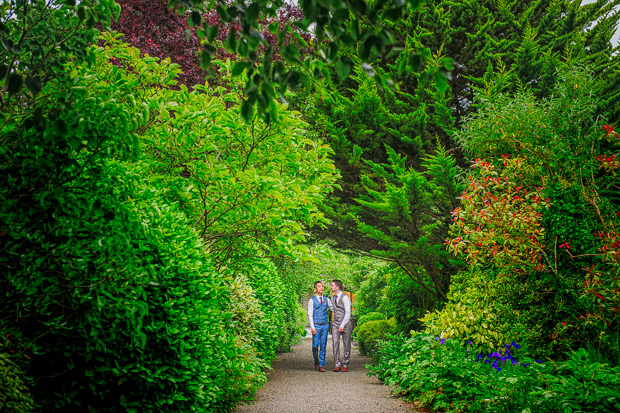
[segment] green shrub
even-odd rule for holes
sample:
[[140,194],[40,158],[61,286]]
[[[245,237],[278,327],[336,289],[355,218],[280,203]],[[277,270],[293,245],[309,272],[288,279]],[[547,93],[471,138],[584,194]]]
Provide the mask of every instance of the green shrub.
[[13,230],[5,236],[10,251],[0,257],[3,290],[7,294],[0,304],[0,328],[10,336],[9,348],[30,358],[20,361],[24,372],[34,380],[33,394],[36,401],[50,411],[85,409],[92,406],[100,410],[146,411],[208,411],[229,409],[249,390],[258,384],[245,379],[244,357],[228,328],[231,316],[226,304],[229,294],[222,277],[213,268],[189,222],[172,206],[158,205],[159,191],[143,183],[140,170],[132,170],[111,162],[100,172],[97,182],[79,178],[74,183],[80,190],[56,191],[55,197],[63,201],[45,203],[31,209],[45,217],[38,225],[29,220],[29,214],[14,214],[8,227]]
[[376,312],[372,312],[362,316],[358,319],[357,326],[358,328],[367,322],[372,321],[382,320],[386,320],[386,316],[382,313]]
[[614,368],[592,361],[584,349],[570,355],[569,361],[555,365],[534,360],[526,355],[519,344],[512,342],[489,354],[478,354],[470,343],[464,345],[457,340],[416,333],[413,337],[391,336],[378,351],[376,365],[366,367],[396,393],[410,401],[418,401],[421,408],[445,412],[538,412],[542,413],[571,412],[611,412],[620,409],[620,396],[617,391],[620,381],[620,368]]
[[34,401],[24,380],[23,373],[16,364],[12,362],[8,354],[4,353],[0,353],[0,411],[7,413],[25,413],[34,411]]
[[359,343],[360,352],[365,355],[372,357],[376,355],[381,346],[382,341],[386,339],[389,334],[395,334],[397,330],[396,320],[393,318],[389,320],[378,320],[365,322],[362,326],[358,326],[357,331],[357,339]]
[[266,380],[266,370],[270,366],[261,356],[257,348],[257,344],[259,340],[259,326],[264,317],[260,302],[255,296],[254,292],[246,276],[239,274],[232,283],[232,289],[230,307],[233,314],[231,319],[232,329],[232,333],[236,338],[237,343],[244,355],[244,362],[245,371],[243,375],[244,379],[248,381],[248,388],[259,385]]
[[253,343],[257,340],[259,327],[261,321],[264,317],[260,301],[256,297],[247,277],[239,273],[232,284],[231,304],[232,318],[232,323],[236,336],[245,342]]
[[262,315],[257,327],[257,340],[256,344],[260,355],[267,363],[273,360],[279,351],[288,351],[293,343],[299,339],[304,329],[305,319],[300,316],[300,304],[296,293],[286,288],[274,264],[266,259],[249,263],[246,267],[248,280],[259,303]]
[[[448,301],[442,309],[426,314],[422,320],[426,323],[424,332],[438,336],[457,339],[462,342],[472,340],[475,349],[480,352],[495,351],[500,343],[510,342],[512,337],[519,337],[527,344],[536,342],[535,338],[540,336],[540,327],[534,323],[524,332],[524,315],[514,307],[508,307],[510,311],[506,311],[507,306],[503,300],[512,284],[504,283],[500,286],[495,285],[497,277],[490,274],[491,270],[485,272],[474,269],[457,274],[453,277],[450,291],[448,295]],[[515,318],[521,321],[515,324]]]
[[522,410],[520,397],[516,397],[516,404],[513,396],[515,392],[522,396],[532,388],[532,379],[528,372],[532,367],[532,360],[524,358],[517,363],[514,348],[508,357],[507,351],[493,353],[485,357],[471,350],[470,346],[464,346],[458,341],[422,334],[416,334],[407,340],[401,335],[392,337],[386,341],[377,358],[377,365],[369,368],[374,374],[407,400],[415,400],[421,402],[419,407],[448,412],[476,412],[481,411],[514,412]]
[[307,334],[305,327],[307,320],[306,310],[299,304],[299,301],[296,296],[291,295],[286,297],[290,300],[288,303],[290,311],[287,313],[284,327],[287,332],[286,340],[282,341],[278,350],[278,352],[286,352],[291,350],[292,346],[298,344]]
[[359,327],[367,322],[372,321],[382,320],[386,320],[386,316],[382,313],[376,312],[371,312],[362,316],[357,320],[357,324],[355,329],[353,330],[352,335],[355,337],[357,337]]
[[550,369],[541,375],[542,382],[532,394],[539,397],[536,407],[533,411],[555,412],[559,411],[568,412],[609,412],[620,411],[620,367],[613,367],[594,361],[587,351],[582,348],[572,353],[570,358],[565,362],[558,364],[557,369]]

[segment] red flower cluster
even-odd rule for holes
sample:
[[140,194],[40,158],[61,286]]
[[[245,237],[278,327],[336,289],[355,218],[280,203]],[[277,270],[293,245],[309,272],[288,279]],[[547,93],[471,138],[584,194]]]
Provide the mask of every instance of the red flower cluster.
[[611,135],[614,131],[613,129],[613,125],[605,125],[603,128],[606,132],[607,135]]
[[600,167],[610,171],[620,168],[620,159],[617,155],[613,154],[615,155],[608,155],[610,156],[603,155],[599,155],[595,157],[596,160],[601,163]]

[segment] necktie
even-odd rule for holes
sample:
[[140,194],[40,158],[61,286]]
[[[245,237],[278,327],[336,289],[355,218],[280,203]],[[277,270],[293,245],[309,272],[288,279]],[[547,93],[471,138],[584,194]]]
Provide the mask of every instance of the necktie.
[[320,301],[321,307],[323,303],[322,296],[320,297]]

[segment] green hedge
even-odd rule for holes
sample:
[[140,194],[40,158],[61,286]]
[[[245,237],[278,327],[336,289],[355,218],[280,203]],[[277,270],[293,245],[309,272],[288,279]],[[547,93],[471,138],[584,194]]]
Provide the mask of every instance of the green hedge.
[[386,320],[386,316],[382,313],[376,312],[371,312],[369,313],[364,315],[360,317],[357,321],[356,327],[355,328],[352,333],[353,337],[357,337],[359,327],[367,322],[372,321],[382,320]]
[[140,172],[113,163],[106,165],[97,182],[77,179],[74,184],[79,190],[56,189],[53,193],[40,194],[38,202],[28,210],[13,209],[3,202],[4,228],[12,228],[4,237],[6,251],[0,257],[0,265],[3,269],[0,284],[5,295],[0,304],[0,329],[10,336],[9,349],[21,356],[20,364],[27,376],[34,379],[33,395],[44,411],[75,410],[93,407],[100,411],[209,411],[230,409],[248,390],[257,385],[245,379],[244,355],[228,327],[232,315],[228,308],[229,290],[211,264],[189,222],[171,206],[159,205],[159,191],[143,183]]
[[254,262],[248,268],[248,275],[249,283],[252,287],[255,295],[259,302],[263,314],[258,324],[257,345],[261,357],[268,362],[274,359],[277,352],[290,350],[291,345],[296,343],[303,333],[305,322],[297,294],[292,290],[287,288],[273,263],[265,258]]
[[382,313],[376,312],[371,312],[360,317],[357,322],[357,326],[358,328],[367,322],[372,321],[382,320],[386,320],[386,316]]
[[393,318],[389,320],[378,320],[365,322],[363,325],[357,327],[357,339],[359,343],[360,352],[365,355],[374,357],[380,349],[382,341],[386,339],[389,334],[395,334],[397,331],[397,327],[396,320]]

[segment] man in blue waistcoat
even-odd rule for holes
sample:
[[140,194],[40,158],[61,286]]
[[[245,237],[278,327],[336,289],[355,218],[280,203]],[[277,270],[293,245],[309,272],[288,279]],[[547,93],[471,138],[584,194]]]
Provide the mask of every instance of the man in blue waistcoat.
[[332,309],[332,304],[330,300],[323,296],[324,286],[321,281],[317,281],[313,284],[316,295],[311,298],[308,302],[308,318],[311,331],[313,335],[312,340],[312,347],[315,369],[321,372],[325,372],[324,366],[328,333],[329,321],[327,315],[327,309]]

